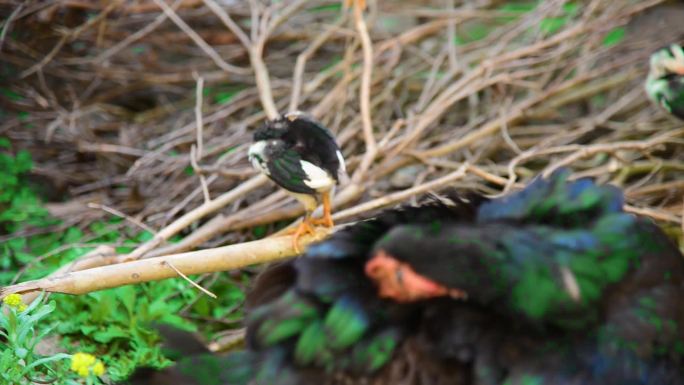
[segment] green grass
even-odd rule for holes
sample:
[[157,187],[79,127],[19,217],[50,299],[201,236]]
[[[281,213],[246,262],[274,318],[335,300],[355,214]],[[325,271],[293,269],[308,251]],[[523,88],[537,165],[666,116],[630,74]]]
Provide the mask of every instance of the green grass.
[[[5,378],[10,383],[24,384],[18,379],[27,377],[44,378],[58,377],[63,384],[76,384],[77,375],[68,369],[70,355],[77,352],[90,353],[101,359],[107,369],[107,375],[114,381],[124,379],[138,366],[161,367],[171,364],[160,349],[160,337],[153,325],[165,324],[186,330],[201,330],[209,338],[224,328],[225,322],[238,324],[242,318],[241,305],[244,300],[243,288],[248,284],[248,276],[233,278],[227,275],[221,275],[207,288],[219,296],[219,301],[200,294],[188,283],[180,278],[145,284],[128,286],[76,296],[53,295],[51,305],[35,305],[45,309],[39,320],[26,316],[22,322],[32,322],[28,328],[35,332],[36,342],[48,337],[58,337],[60,347],[68,353],[55,358],[32,356],[36,360],[44,360],[40,365],[7,372]],[[135,246],[152,238],[151,233],[127,227],[121,218],[114,217],[92,223],[86,228],[69,227],[61,231],[51,231],[30,236],[20,236],[28,229],[49,229],[60,224],[58,220],[50,217],[44,207],[39,195],[29,187],[27,177],[32,167],[31,155],[25,151],[13,151],[9,140],[0,137],[0,235],[7,237],[0,245],[0,285],[6,286],[22,271],[19,281],[44,277],[65,264],[75,260],[101,244],[115,245],[118,253],[129,253]],[[17,354],[23,354],[26,342],[15,342],[0,347],[0,370],[10,364],[16,365]],[[191,319],[220,319],[222,323],[199,324]],[[0,321],[0,335],[9,333],[8,319],[3,325]],[[96,378],[90,378],[92,384],[98,383]]]

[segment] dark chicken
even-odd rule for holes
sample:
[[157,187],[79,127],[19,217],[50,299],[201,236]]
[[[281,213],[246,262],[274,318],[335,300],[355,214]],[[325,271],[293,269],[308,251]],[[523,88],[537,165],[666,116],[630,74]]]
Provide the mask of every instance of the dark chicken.
[[[249,349],[233,358],[250,369],[242,367],[245,383],[264,384],[484,384],[510,385],[553,384],[684,384],[684,260],[677,249],[650,220],[622,212],[623,196],[616,187],[595,185],[591,180],[567,181],[567,173],[561,171],[547,180],[538,179],[525,189],[501,199],[458,201],[453,205],[436,202],[419,207],[389,211],[336,233],[328,240],[311,247],[304,257],[290,264],[289,282],[279,282],[286,291],[278,296],[268,272],[251,295],[263,303],[252,311],[247,324]],[[288,270],[282,266],[270,275]]]
[[198,381],[194,384],[321,385],[325,384],[408,385],[565,385],[684,384],[684,260],[676,247],[650,220],[622,212],[622,193],[612,186],[598,186],[586,179],[569,182],[565,171],[537,180],[523,190],[495,200],[474,197],[386,211],[375,218],[344,228],[327,240],[310,247],[301,259],[273,266],[261,274],[248,298],[247,349],[222,359],[219,374],[211,377],[214,382]]

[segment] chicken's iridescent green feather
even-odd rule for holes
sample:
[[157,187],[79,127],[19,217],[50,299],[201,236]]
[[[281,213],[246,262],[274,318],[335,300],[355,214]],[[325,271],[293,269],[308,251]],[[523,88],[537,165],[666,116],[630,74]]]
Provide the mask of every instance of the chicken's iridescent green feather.
[[[679,367],[684,361],[684,325],[684,306],[678,298],[684,281],[684,264],[677,250],[650,221],[623,212],[623,195],[613,186],[600,186],[587,179],[570,181],[568,171],[560,171],[545,179],[540,177],[525,189],[485,203],[465,204],[460,200],[455,209],[442,203],[387,212],[375,219],[345,228],[320,244],[312,246],[305,256],[294,262],[297,274],[287,293],[255,309],[248,318],[247,333],[250,351],[261,359],[254,361],[254,379],[274,385],[315,384],[326,378],[333,384],[343,384],[350,377],[371,378],[384,375],[391,377],[390,361],[428,354],[449,384],[455,378],[474,384],[521,384],[538,381],[557,384],[681,384]],[[364,271],[367,262],[381,251],[441,286],[466,292],[466,301],[446,298],[404,303],[378,297],[378,288]],[[422,352],[401,346],[419,340]]]

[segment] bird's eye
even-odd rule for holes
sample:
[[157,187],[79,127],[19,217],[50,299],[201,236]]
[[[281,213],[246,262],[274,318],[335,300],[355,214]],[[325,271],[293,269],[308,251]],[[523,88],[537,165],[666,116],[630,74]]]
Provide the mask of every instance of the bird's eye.
[[400,268],[395,271],[395,277],[398,284],[403,286],[403,269]]

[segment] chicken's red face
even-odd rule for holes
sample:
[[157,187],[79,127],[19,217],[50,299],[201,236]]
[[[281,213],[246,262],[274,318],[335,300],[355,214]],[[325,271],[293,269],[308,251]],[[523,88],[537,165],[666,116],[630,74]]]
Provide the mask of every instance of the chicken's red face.
[[409,264],[401,262],[381,249],[376,251],[375,255],[365,264],[365,274],[378,285],[380,297],[393,299],[398,302],[413,302],[438,297],[447,296],[458,299],[463,299],[467,298],[467,293],[461,290],[448,288],[425,277],[415,272]]

